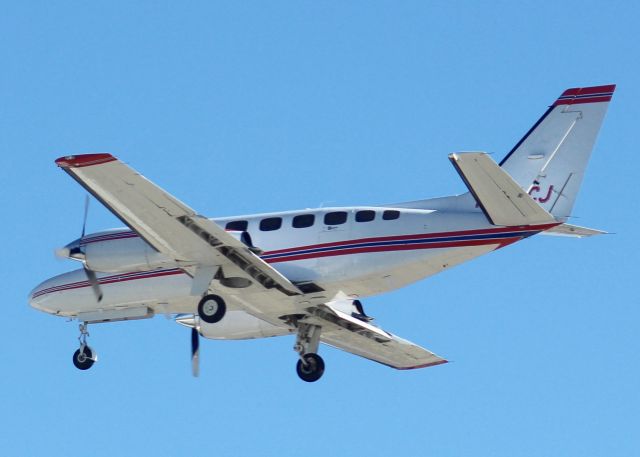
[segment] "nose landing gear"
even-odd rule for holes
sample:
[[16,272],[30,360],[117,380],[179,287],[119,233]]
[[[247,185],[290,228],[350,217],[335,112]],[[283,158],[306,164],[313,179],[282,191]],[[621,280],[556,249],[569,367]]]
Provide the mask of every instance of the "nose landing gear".
[[97,354],[86,344],[86,339],[89,335],[87,328],[88,324],[85,322],[79,325],[80,335],[78,339],[80,343],[80,347],[73,355],[73,363],[75,367],[81,370],[89,370],[97,360]]

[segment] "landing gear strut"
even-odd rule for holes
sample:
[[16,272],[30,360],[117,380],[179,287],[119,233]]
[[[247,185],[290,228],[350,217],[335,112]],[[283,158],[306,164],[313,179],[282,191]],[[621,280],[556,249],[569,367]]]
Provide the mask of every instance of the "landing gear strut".
[[73,363],[75,367],[81,370],[89,370],[97,360],[97,354],[86,344],[86,339],[89,335],[87,328],[88,324],[84,322],[79,325],[80,335],[78,339],[80,343],[80,347],[73,355]]
[[314,382],[320,379],[323,375],[325,366],[322,358],[317,353],[320,338],[321,328],[320,326],[302,323],[299,323],[297,336],[294,350],[299,354],[300,358],[297,363],[296,368],[297,374],[303,381],[310,382]]

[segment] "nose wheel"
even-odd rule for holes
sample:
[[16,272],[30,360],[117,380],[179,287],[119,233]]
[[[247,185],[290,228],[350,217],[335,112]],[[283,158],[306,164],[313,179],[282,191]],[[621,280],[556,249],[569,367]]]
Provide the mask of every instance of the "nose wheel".
[[73,365],[80,370],[89,370],[97,360],[97,354],[86,344],[86,339],[89,335],[87,328],[88,323],[81,323],[79,326],[80,334],[79,338],[80,348],[75,351],[73,355]]
[[88,346],[83,347],[76,350],[73,356],[73,363],[75,367],[81,370],[87,370],[92,367],[95,362],[93,350]]

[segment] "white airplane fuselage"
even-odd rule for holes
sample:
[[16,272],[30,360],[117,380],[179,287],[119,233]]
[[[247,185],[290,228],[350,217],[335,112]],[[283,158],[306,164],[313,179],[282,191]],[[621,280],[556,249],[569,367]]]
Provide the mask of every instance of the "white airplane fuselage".
[[[295,284],[314,284],[330,297],[340,293],[352,298],[361,298],[393,290],[537,233],[550,227],[497,227],[489,223],[482,212],[473,207],[466,211],[447,212],[434,210],[379,207],[347,207],[308,210],[214,219],[221,227],[246,222],[243,232],[248,233],[254,245],[262,250],[260,257]],[[193,279],[177,266],[176,262],[161,255],[129,229],[115,229],[88,235],[73,242],[68,246],[81,246],[86,253],[86,265],[97,273],[104,297],[98,304],[95,298],[85,272],[80,269],[56,276],[37,286],[29,296],[32,306],[48,313],[69,317],[97,310],[128,308],[138,305],[148,307],[156,313],[193,313],[200,297],[191,295]],[[259,335],[232,332],[228,335],[220,334],[220,338],[254,337]],[[221,287],[220,295],[235,296],[232,288]]]

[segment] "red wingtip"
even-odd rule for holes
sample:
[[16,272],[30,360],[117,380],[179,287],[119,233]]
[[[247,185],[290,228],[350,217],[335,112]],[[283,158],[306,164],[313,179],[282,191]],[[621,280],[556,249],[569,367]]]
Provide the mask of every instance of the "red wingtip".
[[564,91],[558,99],[554,102],[553,106],[564,105],[570,105],[590,103],[606,102],[610,101],[617,85],[613,84],[609,85],[596,86],[581,88],[571,88]]
[[420,365],[408,367],[399,368],[399,370],[410,370],[424,368],[435,366],[448,363],[450,361],[443,359],[440,360]]
[[92,154],[74,155],[61,157],[55,160],[55,163],[60,167],[64,168],[75,167],[77,168],[101,164],[117,160],[117,159],[110,154],[106,153],[99,153],[97,154]]

